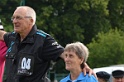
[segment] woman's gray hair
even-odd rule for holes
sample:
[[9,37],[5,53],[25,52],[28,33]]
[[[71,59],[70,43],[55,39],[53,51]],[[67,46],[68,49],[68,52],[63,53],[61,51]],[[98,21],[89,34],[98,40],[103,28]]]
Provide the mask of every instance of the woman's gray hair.
[[28,11],[26,11],[26,15],[32,17],[33,21],[33,26],[36,22],[36,13],[34,9],[28,6],[20,6],[16,8],[24,8]]
[[67,51],[74,51],[77,55],[79,58],[84,58],[84,62],[86,62],[88,58],[89,54],[89,50],[88,49],[83,43],[79,42],[77,42],[73,43],[67,44],[64,50]]

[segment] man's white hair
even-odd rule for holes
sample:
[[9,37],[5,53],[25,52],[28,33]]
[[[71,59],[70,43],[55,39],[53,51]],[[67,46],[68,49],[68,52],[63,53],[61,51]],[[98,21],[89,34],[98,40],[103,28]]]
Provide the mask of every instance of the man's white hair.
[[16,8],[22,8],[26,9],[27,13],[26,11],[26,15],[32,17],[33,21],[33,26],[36,22],[36,13],[33,8],[32,8],[28,6],[20,6]]

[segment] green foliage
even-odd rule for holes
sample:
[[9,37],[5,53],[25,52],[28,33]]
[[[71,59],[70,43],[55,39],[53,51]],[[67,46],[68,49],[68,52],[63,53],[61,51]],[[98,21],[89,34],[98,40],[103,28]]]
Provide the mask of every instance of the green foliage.
[[124,0],[110,0],[108,5],[109,13],[110,14],[109,18],[111,22],[112,27],[114,28],[118,27],[120,29],[124,31]]
[[124,39],[124,32],[120,31],[122,30],[114,29],[116,30],[112,29],[109,32],[105,33],[101,32],[100,34],[99,32],[96,38],[93,38],[92,42],[89,44],[88,45],[90,52],[90,54],[88,62],[90,65],[90,66],[94,68],[95,67],[110,66],[108,65],[122,64],[124,62],[123,57],[124,59],[124,43],[123,45]]
[[[96,0],[38,0],[40,1],[34,0],[31,1],[25,0],[25,5],[33,7],[36,11],[37,15],[37,21],[36,23],[39,29],[41,29],[51,34],[56,39],[64,46],[65,46],[65,44],[76,41],[80,41],[82,42],[89,43],[90,42],[92,37],[93,37],[100,31],[105,31],[109,29],[108,27],[110,27],[111,26],[108,19],[107,20],[108,12],[107,8],[108,2],[108,0],[100,0],[102,1]],[[0,12],[4,13],[0,18],[8,25],[5,25],[8,31],[10,31],[10,26],[12,25],[10,19],[16,7],[19,6],[22,1],[23,0],[17,1],[19,0],[12,0],[14,1],[8,0],[10,1],[4,0],[3,0],[4,4],[0,8],[2,9]],[[4,18],[2,17],[6,17],[5,20],[5,21],[3,20]],[[8,13],[9,11],[9,15]],[[104,28],[105,26],[106,28]],[[4,10],[5,9],[7,10]]]

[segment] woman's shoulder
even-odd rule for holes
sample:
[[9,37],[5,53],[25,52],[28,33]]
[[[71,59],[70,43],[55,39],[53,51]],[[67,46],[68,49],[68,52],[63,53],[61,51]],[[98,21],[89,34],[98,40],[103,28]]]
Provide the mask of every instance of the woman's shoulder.
[[59,81],[61,82],[68,82],[66,81],[70,80],[69,75],[64,78]]
[[87,81],[85,82],[98,82],[97,78],[93,75],[88,76],[90,75],[87,73],[86,75],[86,79]]
[[83,80],[85,82],[98,82],[97,77],[96,79],[94,75],[90,75],[90,77],[88,73],[85,75],[84,75],[83,71],[82,74],[81,72],[79,78]]

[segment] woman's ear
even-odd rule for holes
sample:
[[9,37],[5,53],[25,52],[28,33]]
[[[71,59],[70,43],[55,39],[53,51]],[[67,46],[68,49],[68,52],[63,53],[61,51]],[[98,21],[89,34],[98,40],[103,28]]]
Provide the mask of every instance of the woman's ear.
[[81,58],[81,65],[84,61],[84,58]]

